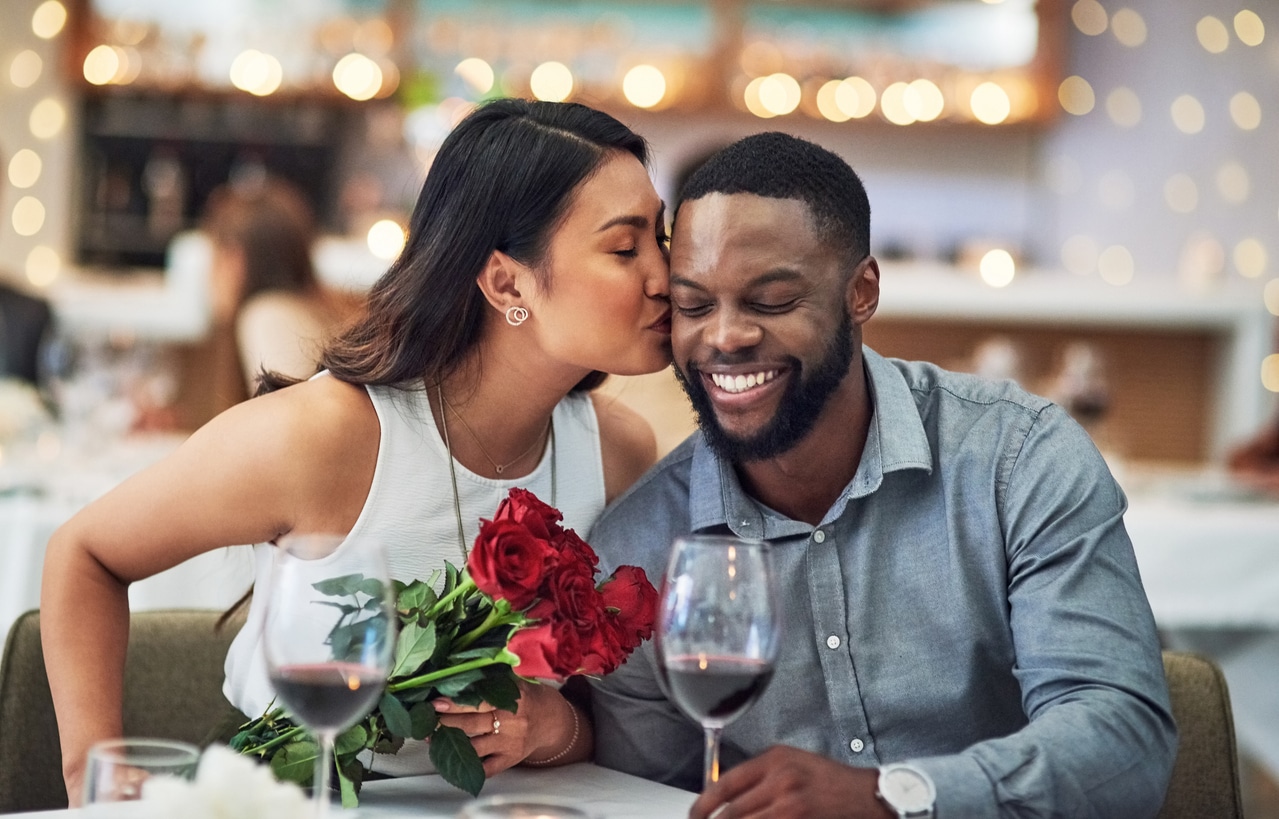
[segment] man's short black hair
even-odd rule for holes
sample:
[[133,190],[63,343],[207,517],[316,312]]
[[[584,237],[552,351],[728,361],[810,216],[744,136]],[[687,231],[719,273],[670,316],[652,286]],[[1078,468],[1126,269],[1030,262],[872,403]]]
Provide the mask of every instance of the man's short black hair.
[[716,193],[730,194],[747,193],[770,198],[801,200],[808,206],[815,228],[826,242],[845,251],[851,267],[869,253],[870,206],[863,184],[851,167],[838,155],[813,143],[779,132],[767,132],[746,137],[717,152],[690,176],[679,195],[680,204]]

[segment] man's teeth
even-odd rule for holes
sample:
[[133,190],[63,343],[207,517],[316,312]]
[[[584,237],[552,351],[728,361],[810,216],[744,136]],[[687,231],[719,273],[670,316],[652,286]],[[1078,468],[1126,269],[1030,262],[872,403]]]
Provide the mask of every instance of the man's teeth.
[[712,374],[711,379],[715,385],[726,392],[739,393],[772,380],[777,376],[777,370],[769,370],[753,374],[735,376],[724,374]]

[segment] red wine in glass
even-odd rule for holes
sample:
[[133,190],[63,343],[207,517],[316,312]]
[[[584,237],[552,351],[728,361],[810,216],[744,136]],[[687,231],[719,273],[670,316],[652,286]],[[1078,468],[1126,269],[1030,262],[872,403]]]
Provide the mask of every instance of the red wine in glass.
[[773,665],[762,660],[736,657],[696,656],[679,656],[666,659],[664,673],[671,696],[684,711],[704,724],[711,723],[728,724],[749,708],[764,690],[772,675]]
[[332,662],[285,665],[274,668],[269,678],[282,705],[306,725],[316,730],[325,728],[340,731],[352,725],[371,710],[379,698],[385,685],[385,675],[353,663]]
[[746,711],[758,699],[769,682],[778,651],[780,623],[768,543],[731,537],[702,535],[678,538],[674,543],[663,581],[654,643],[662,682],[673,702],[704,728],[704,786],[718,781],[720,735],[725,726]]

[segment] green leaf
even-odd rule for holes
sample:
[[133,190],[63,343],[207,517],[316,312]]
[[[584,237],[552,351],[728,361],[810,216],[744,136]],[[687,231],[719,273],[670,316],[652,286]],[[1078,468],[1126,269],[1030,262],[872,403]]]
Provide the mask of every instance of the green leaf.
[[412,724],[408,710],[404,706],[392,693],[384,693],[378,706],[386,723],[387,728],[392,734],[405,737],[412,735]]
[[483,671],[479,669],[473,669],[468,671],[445,678],[436,682],[435,687],[441,696],[450,697],[460,694],[465,688],[483,677]]
[[432,622],[423,626],[413,623],[406,625],[401,631],[396,644],[396,654],[394,666],[391,675],[393,677],[409,674],[431,658],[436,649],[436,625]]
[[336,608],[340,610],[344,616],[352,614],[361,610],[360,606],[339,603],[331,601],[316,600],[311,602],[315,604],[328,606]]
[[419,703],[425,700],[431,699],[437,696],[435,688],[427,687],[405,689],[396,693],[397,698],[403,703],[408,704]]
[[474,659],[492,659],[497,657],[505,646],[484,646],[486,647],[473,648],[450,655],[449,659],[451,663],[459,663]]
[[356,584],[356,591],[379,600],[383,598],[385,594],[385,586],[383,582],[376,578],[365,578]]
[[323,580],[311,585],[320,593],[330,596],[346,596],[354,594],[365,579],[363,575],[357,573]]
[[416,740],[422,740],[431,735],[438,724],[438,716],[433,706],[428,702],[419,702],[409,709],[408,713],[411,721],[411,731],[407,735]]
[[306,739],[284,745],[273,756],[270,763],[271,769],[278,780],[293,782],[305,786],[312,782],[319,751],[319,745],[312,740]]
[[429,748],[430,757],[437,770],[446,782],[476,797],[484,785],[485,777],[482,764],[472,745],[464,732],[456,728],[442,726],[437,728],[432,736]]
[[419,580],[408,585],[397,596],[397,606],[400,611],[406,612],[414,610],[424,610],[435,604],[438,599],[431,585]]
[[445,581],[441,596],[445,596],[457,587],[459,579],[459,572],[452,564],[446,561],[445,564]]
[[350,809],[358,807],[358,795],[364,771],[363,765],[357,760],[353,760],[346,765],[337,765],[337,773],[341,798],[341,803],[344,809]]
[[341,734],[335,739],[334,750],[336,755],[343,756],[358,753],[366,748],[370,739],[369,730],[362,724],[357,724]]
[[521,693],[517,683],[516,676],[509,666],[489,666],[483,679],[474,686],[473,691],[481,697],[483,701],[488,703],[500,710],[516,712]]
[[383,736],[376,743],[373,748],[374,754],[397,754],[403,746],[405,741],[405,737]]

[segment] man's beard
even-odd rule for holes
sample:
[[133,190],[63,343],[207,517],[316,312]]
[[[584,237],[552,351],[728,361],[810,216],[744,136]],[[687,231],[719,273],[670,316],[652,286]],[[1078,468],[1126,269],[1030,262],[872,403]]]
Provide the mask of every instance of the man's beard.
[[676,366],[675,373],[697,414],[699,426],[708,444],[718,456],[734,463],[769,459],[792,449],[809,434],[826,405],[849,371],[853,358],[852,319],[846,308],[841,324],[827,346],[825,354],[809,374],[805,374],[799,361],[793,357],[787,360],[794,375],[780,401],[776,414],[760,431],[748,437],[733,436],[720,425],[699,371],[690,362],[688,377]]

